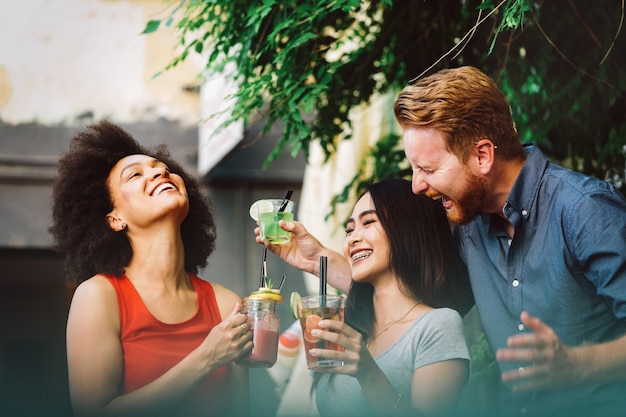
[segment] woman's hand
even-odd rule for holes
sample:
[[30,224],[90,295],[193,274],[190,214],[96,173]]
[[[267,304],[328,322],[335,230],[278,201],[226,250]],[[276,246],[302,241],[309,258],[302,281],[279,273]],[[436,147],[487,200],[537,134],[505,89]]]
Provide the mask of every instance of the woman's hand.
[[282,229],[291,233],[292,235],[290,242],[275,245],[268,242],[261,241],[259,227],[255,228],[256,241],[261,244],[264,244],[269,250],[291,266],[319,277],[319,263],[320,256],[326,256],[328,259],[328,284],[341,291],[346,292],[349,290],[351,282],[351,271],[350,266],[345,258],[340,254],[325,247],[312,235],[307,230],[300,222],[294,221],[288,222],[282,220],[278,223]]
[[204,350],[208,365],[213,369],[229,364],[249,354],[253,349],[252,333],[247,322],[247,315],[241,312],[242,303],[237,303],[229,316],[212,329],[201,345]]
[[254,230],[257,242],[263,244],[273,253],[289,264],[301,270],[317,275],[319,263],[319,257],[324,249],[321,243],[312,235],[307,230],[300,222],[294,221],[288,222],[281,220],[278,224],[282,229],[291,233],[292,235],[290,242],[275,245],[268,242],[263,242],[260,237],[260,228],[258,227]]
[[345,351],[341,351],[326,349],[311,349],[310,353],[314,356],[326,359],[335,359],[343,362],[343,366],[314,368],[315,371],[322,372],[337,373],[350,375],[358,379],[365,376],[375,367],[377,367],[373,358],[369,352],[361,334],[342,321],[325,319],[319,322],[317,325],[325,330],[316,329],[312,330],[312,335],[320,339],[337,344],[343,347]]

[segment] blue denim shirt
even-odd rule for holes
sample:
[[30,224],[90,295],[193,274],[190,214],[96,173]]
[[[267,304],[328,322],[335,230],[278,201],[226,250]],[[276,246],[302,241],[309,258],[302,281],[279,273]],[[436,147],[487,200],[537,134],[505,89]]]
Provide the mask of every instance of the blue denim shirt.
[[[507,337],[526,331],[519,318],[523,310],[539,318],[552,328],[566,345],[574,346],[611,340],[626,334],[626,200],[613,186],[603,181],[574,172],[549,162],[535,145],[526,145],[527,160],[503,207],[503,213],[515,227],[515,235],[511,240],[501,226],[502,220],[498,216],[484,214],[469,224],[458,228],[462,256],[467,264],[477,308],[489,343],[493,351],[506,346]],[[504,415],[561,415],[558,411],[571,406],[566,415],[602,415],[599,407],[616,407],[626,413],[626,383],[514,395],[508,386],[504,386],[500,394]],[[501,370],[515,369],[523,364],[500,363]]]

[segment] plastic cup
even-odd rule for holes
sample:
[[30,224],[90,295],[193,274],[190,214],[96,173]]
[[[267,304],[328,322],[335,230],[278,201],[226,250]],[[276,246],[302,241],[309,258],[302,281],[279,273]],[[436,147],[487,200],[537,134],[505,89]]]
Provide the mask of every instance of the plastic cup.
[[291,200],[287,200],[287,203],[283,211],[280,211],[284,199],[266,199],[272,204],[265,204],[259,207],[258,219],[260,230],[260,236],[262,240],[275,244],[279,244],[288,243],[291,238],[291,233],[284,230],[278,224],[279,220],[292,221],[294,217],[294,208],[295,204]]
[[343,351],[343,347],[337,344],[316,338],[310,333],[313,329],[318,328],[317,323],[323,319],[328,319],[344,321],[344,297],[337,295],[328,295],[324,296],[314,295],[302,297],[302,304],[298,311],[299,320],[302,329],[307,365],[309,369],[317,367],[326,367],[343,366],[342,361],[320,358],[310,355],[309,350],[313,348],[325,349]]

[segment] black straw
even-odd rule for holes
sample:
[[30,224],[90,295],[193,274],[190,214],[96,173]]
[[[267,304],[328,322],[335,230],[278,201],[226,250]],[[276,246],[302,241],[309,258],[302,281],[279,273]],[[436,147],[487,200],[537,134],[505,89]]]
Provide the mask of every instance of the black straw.
[[260,280],[259,287],[264,287],[265,285],[264,278],[267,274],[266,267],[267,247],[264,246],[263,251],[261,267]]
[[320,270],[319,279],[320,283],[319,284],[320,306],[324,308],[326,304],[327,284],[327,256],[320,256]]
[[[267,248],[268,247],[264,246],[263,251],[261,269],[259,287],[265,287],[265,281],[264,279],[267,275],[267,265],[266,261],[267,255]],[[293,192],[292,190],[288,190],[280,206],[278,212],[282,212],[285,210]],[[282,288],[282,281],[281,286]],[[284,282],[284,276],[283,279]]]
[[278,211],[281,212],[282,212],[285,210],[293,192],[292,190],[288,190],[280,206]]

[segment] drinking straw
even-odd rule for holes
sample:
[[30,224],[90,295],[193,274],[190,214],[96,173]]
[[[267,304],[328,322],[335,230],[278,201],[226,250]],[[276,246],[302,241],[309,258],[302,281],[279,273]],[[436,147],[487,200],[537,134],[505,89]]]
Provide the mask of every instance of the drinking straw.
[[281,279],[280,283],[278,287],[279,290],[283,288],[282,287],[285,281],[286,277],[286,275],[283,275]]
[[264,247],[263,250],[262,260],[260,278],[259,287],[264,287],[264,277],[267,276],[267,266],[266,262],[267,252],[267,247]]
[[[267,255],[267,247],[264,246],[263,250],[262,261],[262,265],[261,270],[259,287],[264,287],[265,283],[263,278],[267,276],[267,265],[266,261]],[[284,197],[280,207],[279,208],[278,212],[283,212],[286,208],[290,198],[293,192],[292,190],[288,190]],[[282,287],[282,282],[281,285]]]
[[327,284],[327,256],[320,256],[320,274],[319,279],[320,283],[319,284],[320,306],[324,308],[326,304]]
[[278,211],[281,212],[282,212],[285,210],[293,192],[292,190],[288,190],[280,206]]

